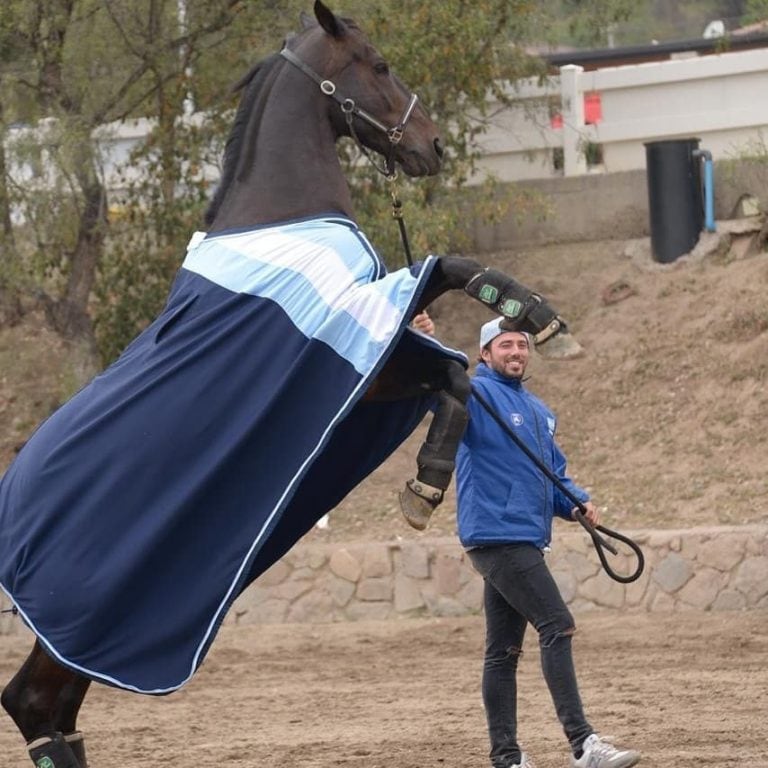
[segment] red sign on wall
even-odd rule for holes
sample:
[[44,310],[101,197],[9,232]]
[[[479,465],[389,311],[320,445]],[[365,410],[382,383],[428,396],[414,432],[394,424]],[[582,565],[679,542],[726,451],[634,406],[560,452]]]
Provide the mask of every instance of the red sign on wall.
[[[602,114],[601,97],[599,92],[588,92],[584,94],[584,112],[586,124],[596,124],[602,121]],[[562,114],[558,113],[551,117],[551,128],[562,128],[563,123]]]

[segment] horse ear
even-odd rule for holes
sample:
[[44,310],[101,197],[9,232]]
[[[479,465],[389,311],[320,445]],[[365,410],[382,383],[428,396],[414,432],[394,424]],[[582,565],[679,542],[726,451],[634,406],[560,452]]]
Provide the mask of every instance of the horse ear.
[[343,34],[345,27],[343,21],[339,18],[319,0],[315,0],[314,7],[315,16],[321,27],[329,34],[334,37],[339,37]]
[[316,25],[315,19],[308,14],[302,10],[300,13],[300,22],[303,30],[306,30]]

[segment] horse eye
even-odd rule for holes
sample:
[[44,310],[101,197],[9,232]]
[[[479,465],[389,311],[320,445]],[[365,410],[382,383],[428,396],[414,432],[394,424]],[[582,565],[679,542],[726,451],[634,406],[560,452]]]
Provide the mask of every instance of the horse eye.
[[388,75],[390,70],[388,64],[385,62],[379,62],[374,65],[374,71],[378,74],[384,75]]

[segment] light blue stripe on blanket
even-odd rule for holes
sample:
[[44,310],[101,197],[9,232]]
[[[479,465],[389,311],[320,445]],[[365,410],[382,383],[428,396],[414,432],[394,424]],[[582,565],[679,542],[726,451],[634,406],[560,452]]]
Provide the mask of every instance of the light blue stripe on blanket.
[[198,232],[191,240],[183,267],[229,290],[270,299],[278,303],[305,336],[323,341],[361,373],[369,372],[404,321],[404,316],[422,279],[404,268],[384,276],[382,264],[354,224],[325,219],[315,219],[280,226],[206,237]]

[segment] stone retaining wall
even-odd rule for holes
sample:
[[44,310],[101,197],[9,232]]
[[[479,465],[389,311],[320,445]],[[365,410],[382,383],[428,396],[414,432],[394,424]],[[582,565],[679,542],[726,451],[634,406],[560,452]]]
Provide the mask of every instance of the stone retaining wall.
[[[299,544],[243,593],[227,616],[226,623],[240,624],[404,618],[414,616],[458,616],[480,612],[482,604],[482,582],[455,538],[432,539],[422,537],[385,543]],[[768,610],[768,525],[683,529],[623,532],[641,545],[646,561],[645,571],[636,582],[624,586],[605,575],[589,537],[583,531],[557,531],[554,550],[546,556],[568,604],[576,611],[600,609],[649,611],[708,610],[717,611]],[[22,631],[21,622],[9,614],[0,614],[0,634]],[[608,554],[609,561],[616,572],[628,572],[631,566]],[[9,607],[6,597],[0,598],[2,608]]]
[[[233,623],[332,621],[399,618],[419,615],[456,616],[480,612],[482,604],[482,582],[455,538],[434,539],[420,538],[398,542],[298,545],[239,597],[226,621]],[[625,532],[641,546],[647,564],[639,580],[626,586],[606,576],[589,537],[582,531],[558,532],[548,560],[566,601],[574,610],[606,609],[656,611],[697,609],[718,611],[768,609],[768,525]],[[633,566],[620,557],[606,556],[617,573],[628,573]]]

